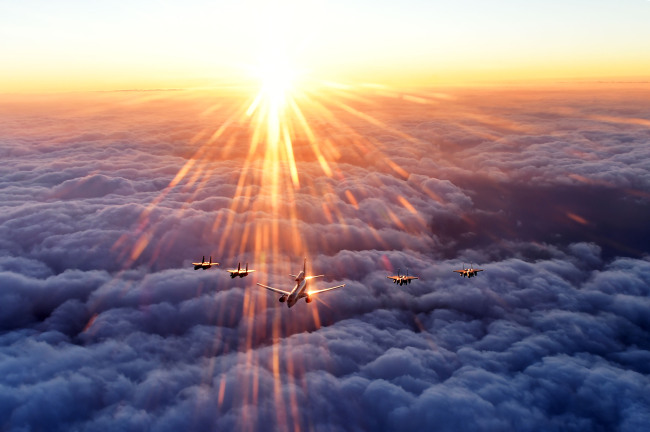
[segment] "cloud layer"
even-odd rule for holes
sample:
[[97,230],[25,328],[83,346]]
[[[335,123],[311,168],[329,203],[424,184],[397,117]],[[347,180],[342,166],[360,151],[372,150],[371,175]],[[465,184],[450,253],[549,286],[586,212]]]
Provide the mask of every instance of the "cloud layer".
[[[289,175],[271,176],[263,144],[253,158],[247,158],[255,120],[233,115],[242,101],[232,96],[196,99],[185,94],[102,94],[59,99],[8,101],[0,105],[0,207],[0,425],[7,430],[410,430],[642,430],[650,419],[650,264],[648,254],[650,127],[640,103],[642,93],[490,91],[404,94],[378,91],[313,97],[303,113],[320,145],[313,147],[305,131],[295,125],[294,149],[300,184],[294,189]],[[317,287],[346,282],[346,287],[288,309],[273,294],[254,286],[257,281],[287,289],[306,254],[310,272],[327,274]],[[224,268],[247,262],[259,271],[244,279],[231,280],[221,269],[192,271],[191,261],[212,255]],[[411,285],[398,287],[385,278],[399,268],[421,277]],[[451,272],[464,263],[476,263],[487,271],[468,281]],[[225,132],[209,146],[200,145],[224,125]],[[281,157],[280,172],[290,173],[291,164]]]

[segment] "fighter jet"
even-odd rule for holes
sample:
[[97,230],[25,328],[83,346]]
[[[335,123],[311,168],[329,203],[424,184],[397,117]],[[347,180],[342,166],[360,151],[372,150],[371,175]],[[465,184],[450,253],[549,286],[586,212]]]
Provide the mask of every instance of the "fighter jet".
[[306,276],[306,263],[307,259],[305,258],[302,271],[297,275],[291,275],[294,279],[296,283],[293,289],[289,292],[258,283],[256,284],[262,287],[281,295],[279,299],[281,303],[286,302],[288,307],[290,308],[296,304],[299,299],[304,298],[307,303],[309,303],[313,300],[312,296],[320,293],[344,287],[345,284],[340,285],[324,289],[313,291],[307,289],[307,282],[312,279],[324,276],[325,275],[311,276]]
[[245,277],[250,273],[256,271],[254,270],[249,270],[248,267],[248,263],[246,263],[246,268],[242,270],[241,267],[241,263],[238,263],[238,268],[236,269],[230,269],[226,270],[230,273],[230,277],[234,279],[234,278],[238,276],[241,278]]
[[392,279],[395,284],[399,284],[400,286],[406,284],[410,284],[411,280],[418,279],[420,279],[418,277],[410,276],[408,274],[408,268],[406,275],[401,275],[400,273],[400,269],[398,269],[398,273],[397,276],[387,276],[387,278]]
[[461,277],[465,277],[469,278],[477,276],[478,272],[483,271],[485,270],[481,269],[475,269],[471,266],[467,267],[466,269],[463,263],[463,269],[461,270],[452,270],[455,272],[459,273]]
[[210,260],[206,263],[205,258],[203,255],[202,262],[196,262],[192,263],[194,266],[194,270],[202,269],[204,270],[208,269],[212,266],[215,265],[215,266],[219,265],[219,263],[211,261],[211,257],[210,255]]

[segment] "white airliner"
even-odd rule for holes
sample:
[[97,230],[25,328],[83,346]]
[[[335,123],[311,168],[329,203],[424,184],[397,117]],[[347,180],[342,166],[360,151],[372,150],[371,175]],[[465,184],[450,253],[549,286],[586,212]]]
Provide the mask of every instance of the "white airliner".
[[219,263],[211,261],[211,257],[210,255],[210,260],[206,262],[204,257],[203,255],[202,262],[196,262],[192,263],[194,266],[194,270],[202,269],[205,270],[210,268],[214,265],[218,267]]
[[328,291],[344,287],[345,284],[340,285],[324,289],[313,291],[307,291],[307,282],[312,279],[324,276],[325,275],[311,276],[306,276],[306,263],[307,259],[305,257],[303,269],[298,275],[290,275],[295,278],[296,283],[293,289],[289,292],[258,283],[256,284],[262,287],[281,295],[279,299],[280,302],[286,302],[289,308],[296,304],[299,299],[304,298],[307,303],[311,302],[314,295]]
[[485,271],[482,269],[475,269],[471,266],[467,267],[466,269],[463,263],[463,269],[461,270],[452,270],[455,272],[459,273],[461,277],[465,277],[469,278],[474,277],[478,275],[478,272]]

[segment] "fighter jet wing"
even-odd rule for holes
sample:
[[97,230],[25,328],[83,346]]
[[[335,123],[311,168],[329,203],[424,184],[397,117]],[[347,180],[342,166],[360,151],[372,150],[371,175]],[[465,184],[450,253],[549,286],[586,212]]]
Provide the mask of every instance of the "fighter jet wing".
[[304,278],[307,279],[307,280],[321,277],[324,277],[324,275],[318,275],[314,276],[308,276]]
[[453,272],[461,273],[465,273],[467,271],[463,270],[453,270]]
[[483,271],[485,270],[481,269],[474,269],[474,271],[478,272]]
[[285,295],[289,295],[291,293],[289,292],[268,286],[258,283],[257,284],[257,285],[279,294]]
[[407,276],[403,279],[409,280],[420,279],[417,277],[411,276]]
[[328,291],[344,287],[345,285],[346,284],[341,284],[343,285],[340,285],[332,287],[319,290],[315,291],[312,291],[308,292],[308,294],[309,296],[314,295]]
[[387,278],[394,280],[400,280],[400,277],[396,276],[387,276]]

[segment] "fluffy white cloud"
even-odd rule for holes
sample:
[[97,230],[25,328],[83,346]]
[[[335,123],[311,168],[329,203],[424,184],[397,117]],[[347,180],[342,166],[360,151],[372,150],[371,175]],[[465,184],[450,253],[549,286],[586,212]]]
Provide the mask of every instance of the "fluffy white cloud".
[[[247,165],[247,124],[233,124],[236,147],[217,141],[178,183],[173,179],[199,147],[191,140],[222,125],[229,110],[206,110],[212,103],[174,96],[133,104],[132,96],[99,95],[97,108],[82,100],[73,112],[52,105],[4,114],[2,121],[0,184],[0,422],[7,430],[178,430],[251,429],[378,430],[637,430],[647,423],[650,389],[648,362],[650,264],[647,259],[647,127],[637,120],[636,99],[587,104],[584,95],[527,95],[522,100],[506,92],[500,96],[464,94],[433,111],[403,100],[361,99],[378,123],[352,117],[336,136],[347,143],[328,178],[307,142],[296,142],[300,187],[292,190],[287,176],[274,191],[260,156]],[[306,254],[310,271],[327,274],[324,284],[344,282],[348,286],[288,310],[274,295],[253,285],[256,280],[286,287]],[[231,280],[222,270],[193,271],[189,262],[210,253],[224,267],[247,261],[259,271],[245,279]],[[470,281],[450,271],[464,262],[479,263],[486,271]],[[385,278],[401,267],[421,278],[400,288]],[[333,125],[312,113],[321,135]]]

